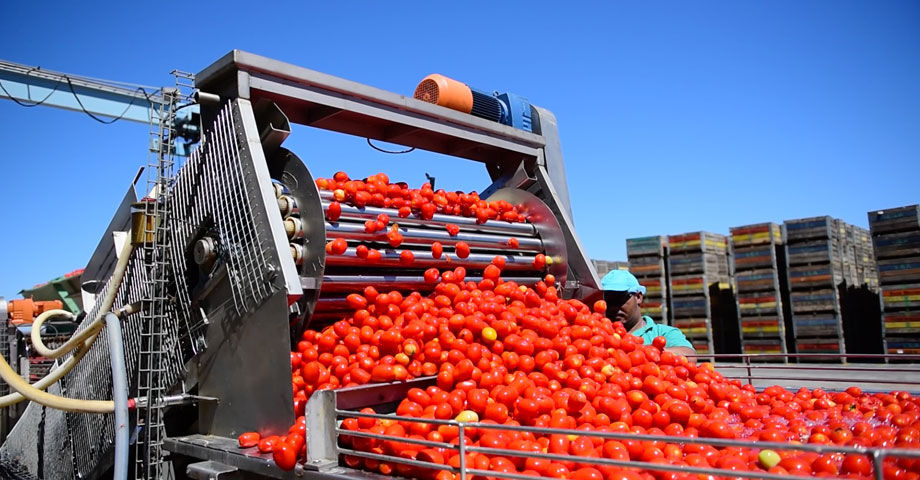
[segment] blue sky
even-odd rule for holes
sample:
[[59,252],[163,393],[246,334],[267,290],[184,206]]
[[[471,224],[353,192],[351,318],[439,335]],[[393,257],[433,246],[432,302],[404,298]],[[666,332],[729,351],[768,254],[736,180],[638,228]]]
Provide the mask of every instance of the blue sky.
[[[171,85],[170,70],[199,71],[235,47],[409,96],[427,73],[442,73],[484,90],[512,91],[554,112],[558,120],[576,229],[590,257],[625,261],[625,238],[703,230],[725,233],[733,226],[827,214],[866,228],[868,210],[920,203],[920,4],[912,1],[629,2],[466,2],[462,8],[392,2],[276,2],[265,4],[229,1],[198,5],[166,1],[157,6],[83,2],[1,3],[0,55],[2,59],[75,74],[147,85]],[[49,108],[24,108],[0,99],[0,296],[16,298],[19,290],[84,266],[138,167],[146,163],[147,127],[129,122],[101,125],[82,114]],[[285,145],[303,158],[315,176],[329,176],[340,168],[357,177],[382,171],[418,187],[430,172],[445,189],[482,190],[489,183],[482,164],[457,159],[433,162],[431,153],[386,156],[369,149],[364,140],[300,127]]]

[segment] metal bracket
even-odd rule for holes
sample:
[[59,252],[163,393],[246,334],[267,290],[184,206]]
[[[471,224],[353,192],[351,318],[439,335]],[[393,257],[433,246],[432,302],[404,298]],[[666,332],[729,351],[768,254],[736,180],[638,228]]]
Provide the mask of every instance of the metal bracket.
[[186,474],[191,478],[197,480],[235,480],[243,478],[241,474],[237,468],[210,460],[196,463],[189,464],[186,470]]
[[336,396],[333,390],[320,390],[315,392],[307,402],[305,414],[306,426],[306,468],[314,468],[321,470],[337,465],[338,457],[337,444],[335,431],[336,427]]

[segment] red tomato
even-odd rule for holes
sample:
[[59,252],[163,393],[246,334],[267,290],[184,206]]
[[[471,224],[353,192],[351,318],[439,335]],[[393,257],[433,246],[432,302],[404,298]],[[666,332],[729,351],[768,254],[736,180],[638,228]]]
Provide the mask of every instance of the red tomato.
[[399,232],[398,225],[394,224],[390,230],[386,234],[389,245],[394,248],[399,247],[402,243],[403,239],[403,235]]
[[332,222],[336,222],[340,218],[341,212],[341,204],[337,201],[332,201],[327,209],[326,216],[327,219]]
[[440,259],[442,255],[443,251],[443,247],[441,243],[439,242],[433,242],[431,246],[432,257],[436,259]]
[[663,351],[667,344],[667,341],[665,337],[661,336],[657,336],[653,339],[652,346],[653,346],[659,350]]
[[413,263],[415,259],[413,251],[408,250],[403,250],[400,254],[400,262],[404,265],[409,265]]
[[455,244],[455,252],[458,257],[462,259],[467,258],[470,253],[470,247],[466,242],[460,241]]
[[532,263],[533,263],[533,267],[541,271],[544,267],[545,269],[546,262],[546,258],[544,254],[540,253],[535,256],[535,257]]
[[439,281],[440,273],[437,268],[430,268],[425,271],[423,276],[426,283],[435,284]]
[[296,445],[287,442],[283,442],[273,450],[272,455],[274,461],[279,468],[286,471],[293,470],[297,461],[298,450]]
[[260,433],[255,432],[246,432],[238,436],[238,443],[241,448],[249,448],[254,447],[258,445],[261,439]]
[[454,224],[448,223],[445,227],[450,236],[455,236],[459,234],[459,230],[460,230],[458,226]]

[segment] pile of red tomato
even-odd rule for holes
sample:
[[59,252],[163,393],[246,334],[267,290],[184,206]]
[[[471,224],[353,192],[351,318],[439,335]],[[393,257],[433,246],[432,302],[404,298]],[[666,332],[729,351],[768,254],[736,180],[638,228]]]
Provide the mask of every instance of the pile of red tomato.
[[[465,445],[535,452],[734,470],[782,474],[870,478],[874,470],[868,456],[856,454],[819,454],[800,451],[714,446],[681,442],[681,438],[693,437],[918,449],[920,445],[920,401],[907,393],[868,394],[853,386],[836,394],[819,389],[792,392],[775,385],[758,392],[751,386],[727,379],[707,363],[698,364],[628,334],[622,324],[606,318],[603,300],[590,307],[577,300],[561,300],[552,275],[530,287],[501,280],[502,262],[497,257],[478,283],[466,281],[464,268],[426,271],[425,279],[435,286],[432,294],[380,292],[371,286],[346,298],[353,313],[320,331],[307,330],[291,355],[294,408],[299,418],[286,436],[262,438],[252,432],[241,435],[239,444],[271,453],[280,468],[291,469],[304,454],[304,405],[314,391],[436,375],[436,384],[424,389],[412,388],[395,412],[403,417],[582,430],[586,435],[542,434],[486,428],[465,428]],[[580,480],[693,478],[693,474],[594,465],[590,463],[467,453],[467,468]],[[458,445],[457,426],[366,418],[346,418],[342,429]],[[423,447],[414,443],[341,436],[341,446],[351,449],[459,467],[460,459],[456,449]],[[455,480],[450,472],[345,455],[344,462],[350,467],[410,477]],[[920,479],[920,460],[901,458],[884,461],[884,478]],[[670,436],[674,441],[612,440],[589,436],[589,432],[614,432]],[[349,186],[347,177],[328,181],[338,188]],[[387,183],[379,178],[362,184]]]
[[442,189],[434,190],[430,183],[424,183],[419,189],[410,189],[406,183],[390,183],[387,174],[379,173],[362,180],[351,180],[347,173],[339,171],[331,179],[317,178],[316,184],[319,189],[333,192],[334,201],[326,214],[334,221],[341,212],[341,205],[335,202],[347,203],[359,207],[370,206],[396,209],[400,218],[405,218],[413,214],[429,221],[435,213],[476,218],[479,223],[484,223],[489,220],[502,220],[510,222],[525,222],[525,217],[515,205],[503,200],[488,202],[481,199],[477,193],[448,192]]

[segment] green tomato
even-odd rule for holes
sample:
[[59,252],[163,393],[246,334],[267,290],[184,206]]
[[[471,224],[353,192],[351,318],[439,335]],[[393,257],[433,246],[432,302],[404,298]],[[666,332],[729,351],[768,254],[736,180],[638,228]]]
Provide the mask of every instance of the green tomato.
[[760,450],[758,457],[759,462],[765,469],[769,469],[777,465],[781,460],[781,458],[777,452],[768,449]]

